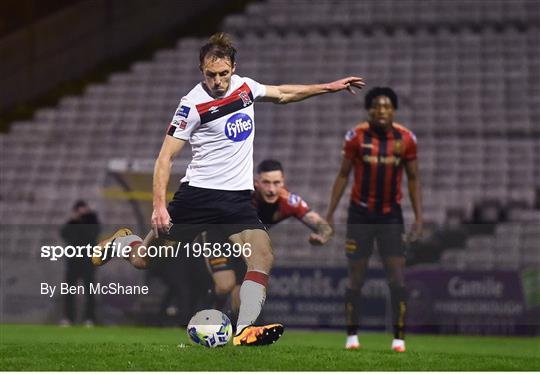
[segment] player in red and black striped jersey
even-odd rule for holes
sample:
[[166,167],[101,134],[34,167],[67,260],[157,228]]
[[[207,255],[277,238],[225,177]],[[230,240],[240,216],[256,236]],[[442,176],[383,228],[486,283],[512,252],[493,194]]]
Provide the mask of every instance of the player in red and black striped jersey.
[[[415,241],[422,233],[422,215],[420,191],[416,157],[417,150],[416,139],[412,132],[400,124],[393,122],[394,113],[398,106],[398,97],[390,87],[375,87],[366,94],[365,107],[368,112],[368,121],[361,123],[347,133],[345,137],[342,165],[334,183],[326,221],[333,223],[333,215],[346,186],[350,172],[354,169],[354,181],[348,214],[346,250],[348,261],[349,287],[346,291],[347,340],[346,349],[356,349],[360,347],[357,335],[360,304],[360,295],[368,262],[375,242],[382,258],[387,275],[390,290],[394,331],[393,350],[401,352],[405,351],[404,330],[406,307],[406,292],[404,280],[405,258],[405,248],[404,241]],[[404,235],[403,218],[400,203],[402,196],[400,185],[404,168],[407,176],[409,194],[416,219],[409,235]]]
[[[285,186],[285,179],[282,164],[275,160],[264,160],[257,166],[257,177],[255,181],[255,190],[252,196],[252,203],[256,207],[259,218],[265,226],[269,228],[291,216],[301,221],[312,230],[308,240],[313,245],[323,245],[329,240],[333,232],[329,224],[316,212],[310,209],[308,205],[299,195],[289,192]],[[216,309],[223,309],[228,297],[232,294],[231,301],[232,313],[236,313],[239,305],[239,294],[240,284],[246,272],[246,265],[242,258],[235,257],[216,257],[208,259],[208,265],[214,281],[215,287]],[[213,237],[213,232],[208,232],[204,240],[211,243],[221,242],[219,237]]]
[[265,160],[257,166],[257,178],[255,182],[255,191],[253,195],[253,203],[257,210],[259,218],[268,228],[290,217],[294,217],[301,221],[313,231],[309,238],[309,242],[313,245],[321,245],[326,243],[330,238],[332,234],[332,230],[326,221],[317,213],[311,210],[306,202],[298,195],[289,192],[285,186],[285,180],[283,168],[280,162],[273,160]]

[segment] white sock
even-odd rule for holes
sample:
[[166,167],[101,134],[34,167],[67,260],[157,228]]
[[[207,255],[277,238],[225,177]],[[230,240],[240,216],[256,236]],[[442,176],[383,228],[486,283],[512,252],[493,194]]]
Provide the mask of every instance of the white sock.
[[136,244],[141,244],[143,240],[138,236],[136,235],[128,235],[123,237],[119,237],[113,240],[112,245],[115,251],[119,254],[123,251],[125,247],[129,247],[133,248],[132,246]]
[[266,279],[268,277],[264,272],[256,271],[249,271],[246,275],[246,279],[244,280],[240,289],[240,307],[237,325],[236,334],[240,333],[245,327],[253,325],[260,313],[264,304],[266,296],[266,288],[264,284],[262,284],[267,282],[261,282],[250,280],[249,274],[258,273],[257,277],[262,277]]
[[348,337],[347,335],[346,346],[359,345],[358,335],[350,335]]
[[114,241],[115,244],[119,244],[123,247],[126,246],[130,246],[132,243],[137,242],[141,242],[143,241],[139,236],[135,235],[131,234],[133,235],[129,235],[121,237],[116,238]]
[[392,344],[392,348],[399,347],[404,347],[405,345],[405,341],[401,339],[393,339]]

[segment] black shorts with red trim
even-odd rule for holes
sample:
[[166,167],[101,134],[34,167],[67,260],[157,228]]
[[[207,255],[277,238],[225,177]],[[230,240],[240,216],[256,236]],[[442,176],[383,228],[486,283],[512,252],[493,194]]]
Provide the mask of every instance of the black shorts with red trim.
[[236,284],[240,284],[243,282],[245,275],[247,271],[247,265],[242,257],[210,257],[207,261],[210,270],[212,274],[222,271],[233,271],[235,274]]
[[181,184],[173,199],[169,204],[168,209],[171,219],[172,226],[165,238],[184,243],[191,243],[202,231],[217,231],[222,238],[228,238],[232,235],[250,229],[258,229],[267,230],[258,217],[257,212],[251,203],[251,190],[235,191],[219,190],[194,187],[185,182]]
[[[242,256],[240,251],[231,250],[233,245],[227,238],[222,236],[218,231],[204,231],[200,237],[200,243],[209,243],[209,246],[212,250],[207,258],[207,264],[211,274],[222,271],[233,271],[235,274],[236,284],[241,284],[247,271],[247,265]],[[219,253],[223,255],[214,255]]]
[[404,222],[401,207],[397,206],[389,213],[383,214],[369,213],[367,209],[351,202],[348,213],[346,241],[346,254],[348,258],[369,258],[373,251],[375,242],[379,252],[382,257],[393,256],[406,256],[406,247],[403,241],[404,227]]

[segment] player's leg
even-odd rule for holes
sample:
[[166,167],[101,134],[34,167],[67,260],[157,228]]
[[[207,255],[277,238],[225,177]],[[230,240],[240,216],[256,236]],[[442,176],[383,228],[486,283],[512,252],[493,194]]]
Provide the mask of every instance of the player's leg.
[[[64,298],[64,315],[60,323],[63,326],[71,326],[75,322],[76,308],[75,302],[76,304],[75,294],[67,293]],[[65,282],[71,286],[75,285],[78,280],[79,267],[78,265],[79,259],[75,258],[67,258],[66,263],[66,269]]]
[[247,265],[244,259],[242,257],[238,258],[232,258],[232,266],[235,273],[235,279],[236,283],[231,294],[231,298],[232,318],[236,321],[238,317],[238,314],[240,306],[240,290],[242,283],[247,271]]
[[236,284],[236,277],[234,271],[229,269],[230,270],[223,270],[211,273],[214,284],[214,291],[215,301],[214,308],[223,312],[227,301],[229,297],[232,293],[235,288]]
[[[231,257],[227,258],[223,257],[207,259],[207,266],[214,283],[214,308],[228,314],[235,327],[240,305],[240,292],[241,284],[246,272],[246,266],[243,259]],[[231,310],[225,311],[226,304],[230,296],[230,302]]]
[[131,239],[127,238],[123,240],[127,243],[131,240],[130,246],[131,250],[127,258],[134,267],[138,269],[147,269],[150,264],[150,259],[147,255],[146,251],[148,247],[153,245],[157,246],[162,245],[170,245],[174,243],[174,242],[159,238],[156,238],[154,231],[151,229],[142,241],[138,236]]
[[[240,291],[241,285],[246,273],[246,264],[242,258],[231,257],[207,258],[207,265],[209,272],[213,279],[214,285],[214,308],[223,312],[229,316],[235,330],[240,306]],[[230,296],[230,310],[225,310],[226,304]]]
[[240,288],[240,308],[237,331],[241,331],[244,327],[253,325],[259,315],[266,298],[266,287],[268,282],[268,278],[273,262],[273,254],[270,240],[265,230],[246,230],[238,234],[231,236],[231,240],[241,246],[248,245],[251,251],[251,255],[246,257],[247,271],[243,282]]
[[[236,275],[233,266],[234,259],[230,256],[220,256],[218,257],[212,256],[206,259],[207,268],[212,278],[214,285],[214,308],[223,312],[226,313],[225,306],[236,285]],[[212,248],[217,248],[221,252],[226,243],[230,245],[227,238],[221,235],[220,230],[209,230],[201,233],[201,235],[196,239],[203,243],[209,243]]]
[[348,286],[345,292],[346,327],[347,331],[346,349],[356,349],[360,348],[360,344],[358,340],[358,332],[361,309],[361,293],[369,258],[348,258]]
[[86,300],[85,307],[84,323],[86,327],[92,327],[95,323],[95,296],[90,290],[90,284],[94,283],[96,269],[88,258],[84,258],[84,264],[83,283],[85,291]]
[[390,297],[392,313],[392,322],[394,338],[392,345],[392,349],[399,352],[405,352],[405,345],[404,341],[405,337],[405,321],[407,309],[407,295],[404,278],[405,262],[405,256],[387,256],[382,259],[387,275],[390,293]]
[[94,266],[101,266],[108,262],[111,258],[120,256],[129,261],[136,269],[147,269],[150,264],[150,259],[147,255],[146,251],[149,246],[170,245],[172,242],[162,238],[156,238],[155,234],[151,229],[144,239],[132,233],[131,229],[123,228],[114,233],[112,236],[105,239],[98,244],[102,251],[102,256],[96,256],[92,257],[92,262]]
[[229,239],[234,243],[244,247],[247,245],[251,251],[250,255],[245,257],[247,265],[247,272],[240,288],[240,303],[239,314],[236,332],[233,342],[236,345],[265,345],[274,343],[283,334],[283,326],[279,324],[274,324],[263,326],[253,326],[261,311],[266,298],[266,289],[268,281],[268,277],[273,264],[273,254],[270,239],[266,231],[261,229],[254,229],[252,230],[245,230],[237,234],[231,235]]
[[233,316],[230,316],[236,320],[237,320],[240,306],[240,293],[241,285],[237,284],[236,283],[231,293],[231,305]]
[[231,309],[228,313],[233,325],[234,331],[236,331],[236,325],[238,318],[240,306],[240,290],[247,271],[247,267],[245,262],[242,257],[237,258],[233,257],[229,259],[230,265],[234,272],[234,287],[230,293]]
[[348,261],[348,286],[345,292],[345,305],[347,337],[345,347],[347,349],[360,349],[360,344],[358,338],[358,333],[361,308],[361,293],[369,260],[373,250],[375,228],[370,223],[367,213],[361,211],[351,206],[349,210],[349,214],[347,223],[346,244],[345,248]]
[[[128,228],[122,228],[115,232],[112,236],[105,239],[98,244],[102,251],[102,256],[92,256],[92,263],[96,266],[100,266],[109,261],[113,257],[120,256],[130,261],[133,266],[140,269],[144,269],[148,268],[150,260],[148,257],[145,249],[152,245],[159,245],[158,239],[155,235],[153,231],[149,232],[144,239],[136,235]],[[169,204],[168,209],[171,219],[171,223],[174,223],[170,229],[169,234],[160,235],[159,240],[163,239],[177,241],[184,243],[190,243],[199,232],[200,225],[188,225],[193,219],[194,208],[187,203],[192,203],[196,207],[200,202],[194,192],[186,183],[182,183]],[[118,249],[126,249],[126,253],[118,253]],[[180,238],[189,238],[189,240],[184,241]],[[113,251],[116,247],[117,251]]]
[[394,339],[392,343],[392,350],[399,352],[405,352],[405,321],[407,309],[407,293],[405,285],[405,269],[406,263],[405,250],[405,246],[402,239],[404,232],[403,222],[400,211],[398,214],[394,214],[386,220],[385,224],[379,225],[379,231],[377,237],[379,247],[387,277],[390,293],[390,298],[392,313],[392,320]]
[[133,247],[141,245],[143,241],[139,236],[133,234],[133,232],[128,228],[121,228],[112,235],[103,240],[96,246],[100,248],[101,253],[92,256],[92,264],[95,266],[101,266],[107,263],[111,258],[120,256],[122,251],[126,250],[131,251]]

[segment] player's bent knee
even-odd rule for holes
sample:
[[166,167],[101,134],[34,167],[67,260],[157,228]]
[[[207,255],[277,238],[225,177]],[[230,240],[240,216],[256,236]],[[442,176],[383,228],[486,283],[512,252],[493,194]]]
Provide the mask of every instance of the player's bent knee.
[[226,295],[232,292],[235,286],[235,282],[227,282],[225,283],[221,282],[223,283],[216,283],[215,286],[215,293],[218,295]]
[[236,276],[232,270],[224,270],[218,271],[213,273],[212,277],[214,282],[214,291],[216,295],[223,296],[227,295],[232,292],[236,284]]

